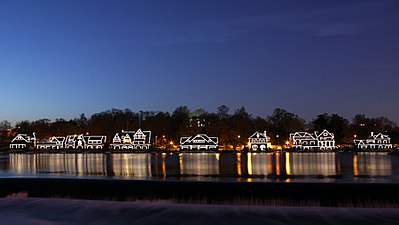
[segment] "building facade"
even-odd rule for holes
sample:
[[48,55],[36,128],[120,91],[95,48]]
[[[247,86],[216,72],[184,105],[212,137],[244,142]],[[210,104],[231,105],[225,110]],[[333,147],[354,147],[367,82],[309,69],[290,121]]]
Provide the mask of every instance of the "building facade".
[[311,133],[307,132],[298,132],[292,133],[290,134],[290,138],[292,142],[292,148],[300,150],[331,150],[336,149],[335,143],[334,134],[327,131],[328,130],[323,130],[319,135],[318,132]]
[[36,137],[34,132],[32,135],[33,136],[30,136],[26,134],[19,134],[11,140],[9,147],[11,149],[23,149],[32,148],[36,148]]
[[263,133],[259,132],[256,132],[248,138],[249,142],[249,149],[253,151],[267,151],[267,149],[271,147],[270,139],[267,135],[265,130]]
[[390,139],[388,135],[382,134],[383,133],[374,134],[374,132],[371,132],[370,136],[366,139],[353,140],[355,145],[358,149],[392,149],[393,146],[392,145],[390,142],[391,139]]
[[150,148],[151,144],[151,131],[143,131],[140,129],[136,130],[138,131],[126,131],[122,130],[121,133],[116,133],[111,144],[110,145],[111,148],[117,150],[127,150],[129,149],[134,150],[138,150],[138,149],[142,150],[146,149],[147,150]]
[[64,147],[65,145],[65,149],[104,149],[106,141],[106,136],[102,135],[85,135],[81,134],[79,135],[68,135],[65,140]]
[[218,137],[210,137],[205,134],[197,134],[196,136],[182,137],[180,139],[180,149],[182,150],[186,149],[191,150],[195,150],[193,149],[199,150],[203,149],[208,150],[213,149],[217,150],[218,148]]
[[63,149],[64,147],[64,145],[65,137],[58,137],[54,136],[46,140],[45,140],[39,143],[37,143],[37,149]]

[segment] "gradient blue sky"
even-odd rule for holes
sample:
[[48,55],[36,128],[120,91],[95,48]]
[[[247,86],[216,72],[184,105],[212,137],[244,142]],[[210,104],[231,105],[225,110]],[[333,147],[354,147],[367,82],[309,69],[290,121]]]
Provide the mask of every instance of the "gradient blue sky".
[[326,1],[266,0],[237,1],[231,0],[171,1],[124,1],[98,0],[94,1],[66,0],[0,0],[0,83],[1,87],[0,120],[8,120],[14,123],[21,120],[52,119],[59,118],[72,119],[82,113],[88,115],[112,108],[129,108],[133,110],[172,111],[178,106],[186,105],[193,110],[200,107],[213,113],[220,104],[228,105],[232,111],[244,105],[250,114],[266,117],[278,106],[309,120],[322,113],[336,113],[350,120],[356,113],[364,113],[368,116],[385,116],[399,122],[399,2],[392,0]]

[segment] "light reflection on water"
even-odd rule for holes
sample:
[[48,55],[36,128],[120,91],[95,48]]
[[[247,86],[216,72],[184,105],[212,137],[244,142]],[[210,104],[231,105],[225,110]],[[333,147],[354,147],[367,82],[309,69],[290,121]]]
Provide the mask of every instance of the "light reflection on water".
[[336,160],[336,153],[286,153],[286,167],[287,175],[312,175],[329,176],[333,176],[338,175],[338,170]]
[[355,168],[354,174],[361,176],[391,176],[392,174],[392,161],[390,156],[385,153],[382,153],[374,152],[372,153],[360,153],[356,156],[354,158],[354,165],[356,164],[357,165],[353,167]]
[[219,175],[219,154],[221,153],[183,153],[179,155],[180,157],[179,164],[180,162],[180,174],[183,175],[200,175],[204,176]]
[[26,176],[54,175],[61,176],[94,177],[103,177],[125,179],[162,179],[185,180],[189,179],[200,180],[223,180],[271,182],[293,182],[298,181],[305,182],[309,181],[328,182],[399,182],[399,167],[398,156],[385,153],[366,152],[362,153],[275,153],[244,153],[111,153],[11,153],[8,158],[0,159],[0,172],[2,177],[11,175]]
[[151,177],[151,161],[150,154],[140,153],[142,154],[112,154],[111,159],[113,175],[119,177]]

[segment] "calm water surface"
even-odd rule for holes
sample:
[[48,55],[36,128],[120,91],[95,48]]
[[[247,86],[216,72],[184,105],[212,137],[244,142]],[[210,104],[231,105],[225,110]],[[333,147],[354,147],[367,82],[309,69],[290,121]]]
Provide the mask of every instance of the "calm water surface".
[[364,153],[113,153],[109,154],[99,153],[11,153],[0,158],[0,177],[68,177],[122,179],[184,180],[262,182],[374,182],[399,183],[399,156],[386,153],[366,152]]

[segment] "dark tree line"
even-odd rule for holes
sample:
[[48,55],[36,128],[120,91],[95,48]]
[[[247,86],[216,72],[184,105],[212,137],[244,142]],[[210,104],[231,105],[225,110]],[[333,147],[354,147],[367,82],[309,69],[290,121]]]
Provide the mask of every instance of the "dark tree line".
[[179,106],[172,113],[166,112],[141,111],[135,112],[129,109],[113,109],[94,114],[87,118],[84,113],[75,119],[67,120],[60,118],[53,121],[42,119],[34,121],[19,121],[13,128],[8,121],[0,121],[0,142],[7,142],[17,133],[35,133],[39,140],[53,136],[65,136],[71,134],[99,134],[107,136],[107,142],[111,142],[114,134],[123,130],[135,130],[139,129],[152,131],[152,138],[153,144],[170,147],[173,143],[178,144],[181,136],[192,135],[200,133],[205,133],[211,136],[217,136],[221,146],[240,146],[246,144],[250,135],[257,131],[266,131],[271,138],[273,144],[284,144],[288,139],[290,133],[298,131],[320,131],[326,129],[334,133],[337,144],[351,144],[354,138],[366,138],[372,132],[380,132],[390,135],[393,143],[399,143],[399,129],[396,123],[385,117],[368,118],[363,114],[356,114],[351,122],[336,114],[321,114],[308,123],[297,115],[280,108],[275,109],[272,114],[264,118],[258,116],[254,117],[242,107],[231,113],[229,107],[223,105],[218,107],[216,112],[208,112],[203,109],[190,110],[187,106]]

